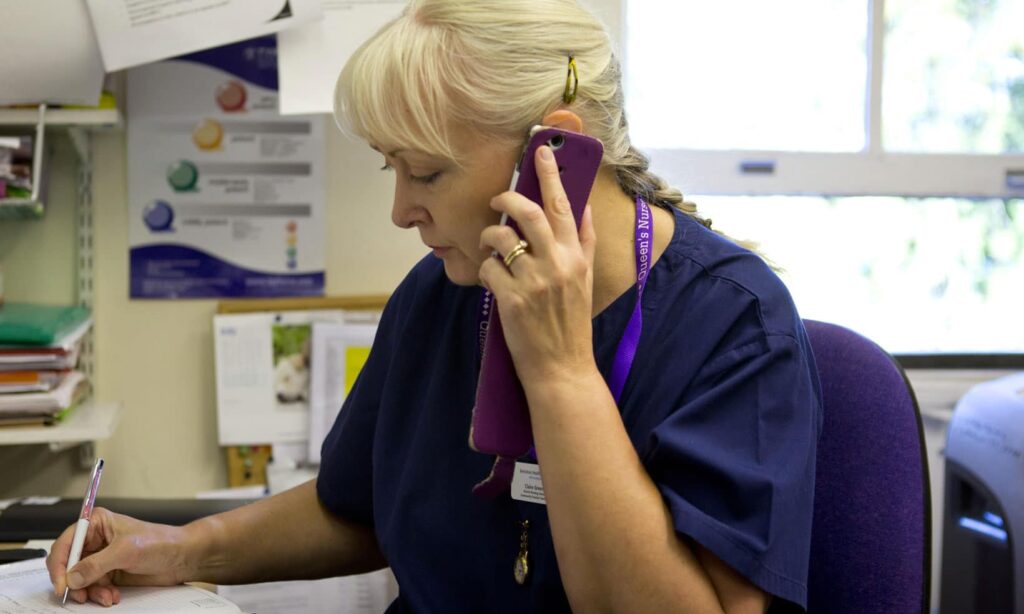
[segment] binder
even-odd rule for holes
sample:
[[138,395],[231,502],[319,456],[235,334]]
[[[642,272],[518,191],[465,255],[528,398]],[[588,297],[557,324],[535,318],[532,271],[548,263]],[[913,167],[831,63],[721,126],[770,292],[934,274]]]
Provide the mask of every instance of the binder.
[[[6,343],[0,339],[0,373],[35,371],[66,371],[75,367],[80,349],[81,341],[91,326],[91,319],[88,315],[88,310],[77,308],[55,308],[59,310],[72,309],[71,317],[57,317],[58,324],[49,326],[57,335],[49,345],[26,345]],[[5,318],[8,323],[9,338],[27,339],[25,321],[19,317],[20,307],[10,312],[11,304],[0,309],[0,318]],[[35,338],[43,338],[47,334],[36,331]],[[63,332],[55,332],[68,327],[67,321],[73,327]],[[80,318],[84,310],[85,320],[77,321],[76,316]],[[41,317],[33,314],[29,319]]]
[[79,306],[60,306],[25,303],[6,303],[0,310],[0,346],[63,346],[69,337],[88,325],[90,318],[90,310]]

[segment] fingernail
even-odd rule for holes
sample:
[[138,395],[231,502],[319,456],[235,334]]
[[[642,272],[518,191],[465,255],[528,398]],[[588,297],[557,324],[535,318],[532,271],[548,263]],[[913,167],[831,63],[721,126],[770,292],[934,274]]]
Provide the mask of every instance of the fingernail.
[[82,575],[79,572],[73,571],[67,574],[67,585],[73,589],[79,589],[83,581]]
[[553,160],[553,155],[551,149],[545,146],[540,148],[540,154],[542,159],[547,160]]

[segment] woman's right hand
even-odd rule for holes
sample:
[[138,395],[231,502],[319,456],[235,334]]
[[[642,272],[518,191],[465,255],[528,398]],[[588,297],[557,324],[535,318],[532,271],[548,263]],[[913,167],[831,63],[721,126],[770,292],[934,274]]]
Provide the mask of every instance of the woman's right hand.
[[101,508],[94,508],[80,561],[69,572],[66,568],[75,529],[75,524],[67,528],[51,547],[46,563],[50,578],[58,597],[62,597],[66,586],[70,586],[69,597],[80,604],[88,600],[107,606],[119,603],[120,592],[117,586],[134,585],[163,586],[179,584],[189,579],[191,574],[185,528],[145,522]]

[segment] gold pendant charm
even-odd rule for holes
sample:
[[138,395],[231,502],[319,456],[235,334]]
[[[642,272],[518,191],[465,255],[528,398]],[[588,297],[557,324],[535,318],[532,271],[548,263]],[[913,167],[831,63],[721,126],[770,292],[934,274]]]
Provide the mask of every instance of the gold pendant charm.
[[517,584],[522,585],[526,582],[529,572],[528,549],[528,538],[529,520],[524,520],[520,523],[522,528],[520,543],[520,550],[515,560],[514,567],[514,578]]
[[515,561],[514,570],[514,578],[517,584],[521,585],[525,584],[529,571],[529,565],[526,552],[520,552]]

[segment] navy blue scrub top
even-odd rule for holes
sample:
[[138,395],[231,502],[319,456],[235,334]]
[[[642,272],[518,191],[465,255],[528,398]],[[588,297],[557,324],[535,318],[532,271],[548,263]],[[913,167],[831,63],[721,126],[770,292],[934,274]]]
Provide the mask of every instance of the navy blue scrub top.
[[[821,422],[820,391],[808,339],[786,287],[762,260],[676,210],[673,240],[651,270],[643,298],[643,329],[635,360],[619,404],[623,422],[645,468],[660,490],[679,534],[699,543],[776,599],[776,606],[806,603],[816,445]],[[370,356],[323,446],[317,489],[321,502],[336,515],[374,527],[381,548],[398,580],[401,593],[388,612],[569,612],[544,506],[503,497],[486,501],[471,494],[472,486],[489,474],[494,458],[471,451],[467,443],[478,373],[477,319],[482,289],[456,286],[446,278],[442,263],[431,254],[417,264],[387,303]],[[635,286],[593,319],[595,357],[607,380],[615,350],[636,301]],[[512,578],[522,519],[529,519],[530,577],[522,587]]]

